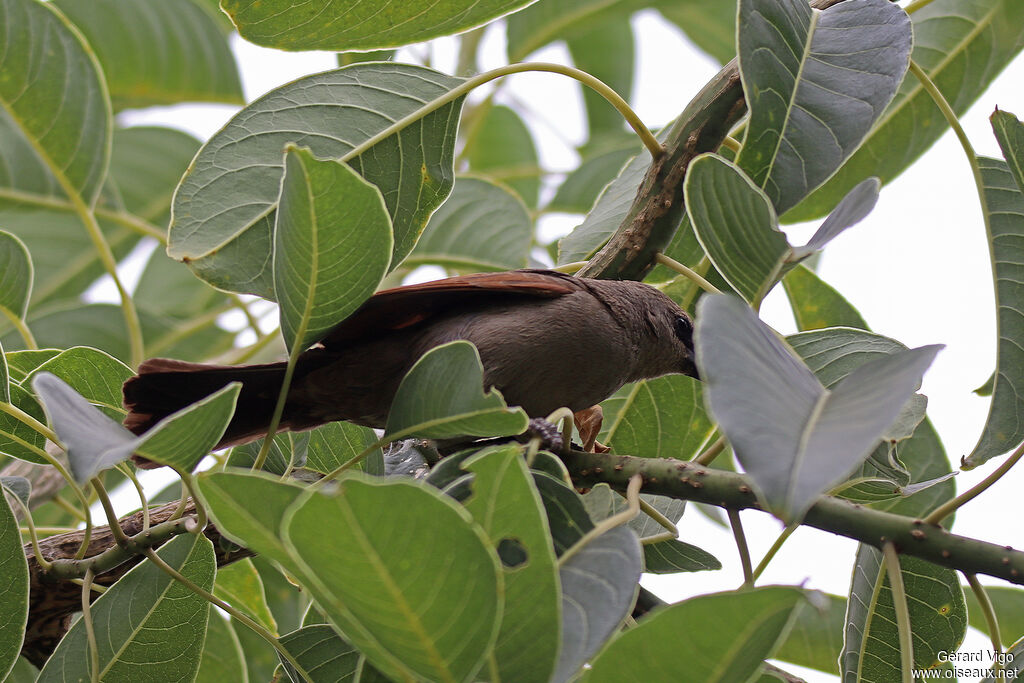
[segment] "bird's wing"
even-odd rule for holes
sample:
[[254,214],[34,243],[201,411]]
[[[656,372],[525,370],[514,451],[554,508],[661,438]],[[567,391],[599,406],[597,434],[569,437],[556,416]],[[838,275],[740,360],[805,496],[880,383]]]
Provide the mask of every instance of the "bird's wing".
[[485,304],[491,299],[512,297],[555,298],[580,290],[581,286],[575,278],[561,273],[545,270],[519,270],[506,272],[472,274],[384,290],[375,294],[350,316],[329,331],[320,343],[326,348],[348,345],[380,332],[407,328],[449,311]]

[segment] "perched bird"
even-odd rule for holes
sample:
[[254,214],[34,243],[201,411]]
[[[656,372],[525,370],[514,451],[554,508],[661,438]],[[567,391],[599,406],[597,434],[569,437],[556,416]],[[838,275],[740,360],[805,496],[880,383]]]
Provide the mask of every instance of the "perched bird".
[[[462,276],[380,291],[329,332],[319,343],[299,356],[280,424],[280,430],[307,430],[331,421],[344,420],[371,427],[383,428],[398,385],[414,363],[431,348],[455,340],[468,340],[477,347],[483,365],[485,386],[499,389],[508,404],[521,406],[529,416],[543,418],[563,405],[577,412],[599,403],[628,382],[679,372],[696,377],[691,320],[679,306],[654,287],[636,282],[578,278],[547,270],[521,270]],[[285,372],[285,362],[244,366],[218,366],[155,358],[142,362],[137,375],[124,383],[125,426],[139,435],[163,418],[235,381],[242,383],[234,415],[218,447],[243,443],[266,435]]]

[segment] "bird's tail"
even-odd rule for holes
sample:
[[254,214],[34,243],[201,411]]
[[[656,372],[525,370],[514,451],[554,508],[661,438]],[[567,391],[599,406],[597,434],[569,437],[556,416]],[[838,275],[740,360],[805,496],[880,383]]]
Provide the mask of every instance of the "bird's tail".
[[[224,447],[246,442],[266,434],[285,373],[286,364],[282,362],[262,365],[238,366],[227,366],[193,363],[170,359],[154,358],[141,364],[137,375],[126,381],[123,387],[124,405],[128,412],[124,422],[125,427],[134,433],[141,434],[169,415],[212,394],[232,382],[240,382],[242,386],[238,398],[234,415],[217,447]],[[289,426],[283,420],[281,428],[286,430]]]

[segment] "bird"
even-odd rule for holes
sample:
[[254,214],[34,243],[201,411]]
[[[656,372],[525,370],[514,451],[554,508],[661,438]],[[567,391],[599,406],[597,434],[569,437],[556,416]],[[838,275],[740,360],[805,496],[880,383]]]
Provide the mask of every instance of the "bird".
[[[526,269],[513,271],[471,274],[388,289],[376,293],[298,357],[278,430],[304,431],[339,419],[374,428],[383,428],[400,381],[420,357],[435,346],[464,339],[476,345],[484,370],[484,389],[497,388],[509,406],[520,406],[531,418],[544,418],[564,405],[576,414],[597,405],[627,383],[675,373],[699,377],[694,355],[692,319],[682,308],[655,287],[635,281],[581,278],[550,270]],[[284,378],[286,362],[235,366],[202,364],[155,357],[143,362],[123,386],[126,429],[141,435],[164,418],[236,381],[241,383],[235,413],[216,449],[241,444],[266,436]]]

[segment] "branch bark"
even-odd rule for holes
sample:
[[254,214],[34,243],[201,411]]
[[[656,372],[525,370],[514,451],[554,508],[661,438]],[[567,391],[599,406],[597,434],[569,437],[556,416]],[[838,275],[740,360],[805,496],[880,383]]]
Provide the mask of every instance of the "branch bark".
[[[900,553],[921,558],[935,564],[969,573],[981,573],[1024,586],[1024,553],[1009,546],[1002,546],[950,533],[940,526],[926,523],[922,520],[873,509],[838,498],[823,496],[810,508],[802,524],[853,539],[880,549],[887,542],[892,542]],[[763,510],[754,493],[751,480],[747,476],[710,468],[679,460],[592,453],[574,450],[563,459],[574,482],[578,485],[604,483],[623,491],[632,475],[641,474],[644,492],[710,504],[730,510],[753,509]]]

